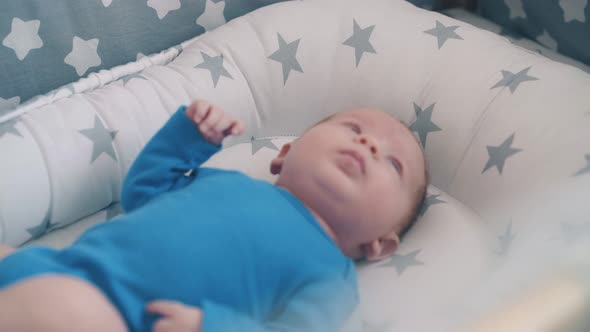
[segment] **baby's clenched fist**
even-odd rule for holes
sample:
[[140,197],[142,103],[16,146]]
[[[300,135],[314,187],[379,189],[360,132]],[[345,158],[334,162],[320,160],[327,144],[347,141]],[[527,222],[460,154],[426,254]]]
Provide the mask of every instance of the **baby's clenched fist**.
[[237,136],[242,134],[244,130],[244,126],[241,121],[232,117],[216,106],[211,104],[207,101],[203,100],[196,100],[186,109],[185,114],[198,128],[204,138],[213,145],[220,145],[225,137],[232,135]]

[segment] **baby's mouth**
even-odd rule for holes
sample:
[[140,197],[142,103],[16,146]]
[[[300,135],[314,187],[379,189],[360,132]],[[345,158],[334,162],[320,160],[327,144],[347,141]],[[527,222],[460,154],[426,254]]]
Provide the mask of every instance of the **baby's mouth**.
[[365,160],[361,154],[353,150],[339,150],[339,156],[343,157],[343,160],[341,161],[339,166],[347,173],[353,172],[354,168],[358,169],[364,175],[366,172]]

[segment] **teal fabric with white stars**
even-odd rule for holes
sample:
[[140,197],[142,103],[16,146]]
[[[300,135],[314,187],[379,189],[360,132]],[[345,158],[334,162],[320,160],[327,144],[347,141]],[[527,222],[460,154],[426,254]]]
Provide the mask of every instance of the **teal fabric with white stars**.
[[0,5],[0,111],[9,109],[37,95],[42,94],[97,71],[136,60],[138,56],[152,54],[173,46],[257,8],[280,0],[257,1],[245,0],[193,0],[189,1],[171,0],[135,0],[131,1],[111,0],[76,1],[69,0],[56,2],[38,1],[3,1]]
[[[0,6],[0,116],[35,96],[43,94],[96,72],[133,61],[143,56],[159,52],[221,25],[235,18],[261,7],[286,0],[134,0],[95,0],[87,1],[65,0],[54,2],[35,0],[31,1],[1,1]],[[425,7],[432,7],[434,0],[412,0]]]
[[590,65],[590,8],[588,0],[479,0],[478,4],[478,14],[503,26],[507,34],[520,35],[536,41],[548,48],[561,53]]

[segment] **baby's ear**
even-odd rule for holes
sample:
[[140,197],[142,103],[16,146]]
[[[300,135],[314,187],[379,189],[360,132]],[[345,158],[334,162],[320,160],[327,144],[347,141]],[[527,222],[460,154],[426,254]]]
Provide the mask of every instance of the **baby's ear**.
[[286,155],[290,149],[291,148],[291,144],[287,143],[282,146],[282,147],[278,155],[271,161],[270,170],[271,174],[275,175],[280,173],[282,169],[283,162]]
[[363,244],[361,247],[363,254],[367,261],[374,261],[381,260],[390,256],[396,251],[399,245],[400,240],[397,234],[393,230],[390,233],[378,239],[366,244]]

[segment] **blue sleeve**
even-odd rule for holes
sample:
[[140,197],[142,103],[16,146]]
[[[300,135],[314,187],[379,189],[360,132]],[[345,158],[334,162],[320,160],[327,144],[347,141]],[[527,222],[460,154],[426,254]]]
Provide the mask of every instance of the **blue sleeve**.
[[184,187],[193,180],[193,177],[185,176],[186,172],[197,168],[214,154],[220,150],[220,146],[215,146],[204,139],[198,129],[185,114],[186,106],[182,106],[175,112],[167,122],[151,139],[139,154],[132,165],[124,181],[121,196],[121,205],[127,213],[140,207],[161,193]]
[[233,332],[238,331],[251,332],[336,332],[340,330],[342,325],[352,314],[358,302],[356,287],[352,287],[349,283],[340,283],[334,279],[328,282],[305,286],[292,298],[284,309],[276,317],[263,321],[258,321],[242,313],[221,304],[206,300],[202,302],[203,322],[201,332]]

